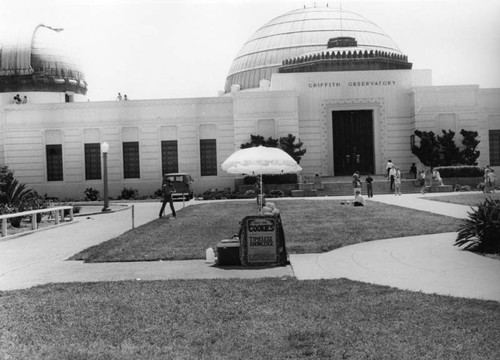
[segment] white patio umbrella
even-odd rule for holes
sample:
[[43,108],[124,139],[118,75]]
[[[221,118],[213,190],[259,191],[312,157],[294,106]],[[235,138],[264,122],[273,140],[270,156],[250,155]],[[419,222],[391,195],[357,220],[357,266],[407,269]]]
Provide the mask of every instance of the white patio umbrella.
[[263,174],[275,174],[296,173],[303,170],[292,157],[281,149],[261,146],[257,147],[252,147],[239,150],[234,153],[225,160],[221,166],[224,171],[234,174],[243,174],[247,175],[260,176],[260,186],[261,198],[263,194],[262,177]]

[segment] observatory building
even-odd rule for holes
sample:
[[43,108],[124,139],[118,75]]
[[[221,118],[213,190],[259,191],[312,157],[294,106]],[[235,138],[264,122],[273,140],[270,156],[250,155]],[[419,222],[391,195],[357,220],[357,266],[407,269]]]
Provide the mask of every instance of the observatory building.
[[[478,131],[479,135],[480,165],[490,165],[500,172],[500,89],[482,89],[477,85],[433,86],[431,69],[415,69],[409,58],[380,27],[359,14],[330,7],[315,7],[295,10],[273,19],[256,31],[242,47],[234,60],[227,76],[223,94],[218,97],[91,102],[86,100],[87,82],[76,56],[70,53],[63,40],[64,31],[41,25],[12,42],[0,41],[0,163],[15,171],[16,178],[43,194],[73,199],[81,197],[85,188],[102,188],[101,142],[109,143],[108,174],[110,196],[116,197],[124,187],[138,189],[141,195],[152,195],[160,186],[163,173],[186,172],[193,176],[196,194],[212,188],[234,188],[235,176],[220,170],[221,163],[244,143],[249,142],[251,134],[277,138],[291,134],[300,139],[307,150],[301,162],[304,174],[318,174],[328,177],[350,175],[357,169],[362,173],[383,174],[388,158],[405,170],[418,161],[411,151],[411,137],[415,130],[431,131],[452,130],[459,134],[461,129]],[[17,104],[13,99],[18,95],[28,103]]]

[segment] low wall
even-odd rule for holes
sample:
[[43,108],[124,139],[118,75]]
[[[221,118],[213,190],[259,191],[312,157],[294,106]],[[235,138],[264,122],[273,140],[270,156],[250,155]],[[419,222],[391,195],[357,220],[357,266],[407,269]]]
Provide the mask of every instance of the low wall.
[[451,177],[449,178],[442,178],[444,184],[453,186],[457,184],[462,186],[466,185],[470,186],[472,190],[476,189],[477,185],[484,181],[484,177]]
[[[267,193],[272,190],[279,190],[283,191],[286,195],[290,195],[292,190],[298,189],[297,188],[298,184],[264,184],[263,189],[264,187],[264,192]],[[244,193],[248,190],[255,190],[255,186],[253,185],[237,184],[236,187],[236,191],[239,193]]]

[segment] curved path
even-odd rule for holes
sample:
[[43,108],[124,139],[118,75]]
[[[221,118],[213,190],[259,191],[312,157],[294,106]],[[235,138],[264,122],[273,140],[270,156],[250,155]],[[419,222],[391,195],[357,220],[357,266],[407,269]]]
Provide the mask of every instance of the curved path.
[[[500,301],[500,261],[462,250],[453,245],[457,235],[456,233],[444,233],[382,240],[362,243],[344,247],[327,253],[320,254],[290,255],[295,275],[299,279],[304,280],[342,278],[395,287],[402,289],[462,297],[483,299]],[[458,218],[466,218],[471,207],[429,200],[433,196],[439,196],[444,194],[428,194],[424,195],[411,194],[402,196],[386,195],[375,196],[372,200]]]
[[[459,249],[452,245],[457,233],[451,233],[409,237],[368,242],[345,247],[323,254],[290,255],[291,266],[268,268],[243,268],[237,267],[221,268],[208,264],[203,260],[181,261],[87,264],[76,261],[66,261],[69,257],[86,248],[117,236],[131,228],[131,211],[120,211],[114,213],[76,218],[75,223],[35,233],[15,239],[0,241],[0,290],[20,289],[52,282],[139,280],[233,278],[245,278],[295,276],[301,280],[344,278],[423,292],[500,301],[500,261],[484,257]],[[372,200],[460,218],[466,218],[469,207],[426,200],[430,195],[409,194],[398,197],[387,195],[375,196]],[[139,226],[157,218],[159,202],[147,203],[135,203],[135,226]],[[329,197],[315,200],[324,201],[336,199]],[[183,203],[175,203],[176,208],[182,207]]]

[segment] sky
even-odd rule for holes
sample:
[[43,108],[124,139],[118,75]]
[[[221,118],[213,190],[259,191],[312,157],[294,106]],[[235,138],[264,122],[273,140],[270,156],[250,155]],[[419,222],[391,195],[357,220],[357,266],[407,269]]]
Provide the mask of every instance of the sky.
[[478,85],[482,88],[500,88],[500,0],[357,0],[327,1],[263,0],[11,0],[0,0],[0,37],[20,27],[42,24],[64,28],[66,38],[70,39],[78,52],[88,85],[88,98],[92,101],[114,100],[118,92],[128,95],[129,99],[147,99],[209,97],[216,96],[223,90],[226,77],[233,60],[243,45],[256,30],[277,16],[298,8],[327,5],[359,13],[381,27],[395,42],[413,65],[413,69],[432,69],[433,85]]

